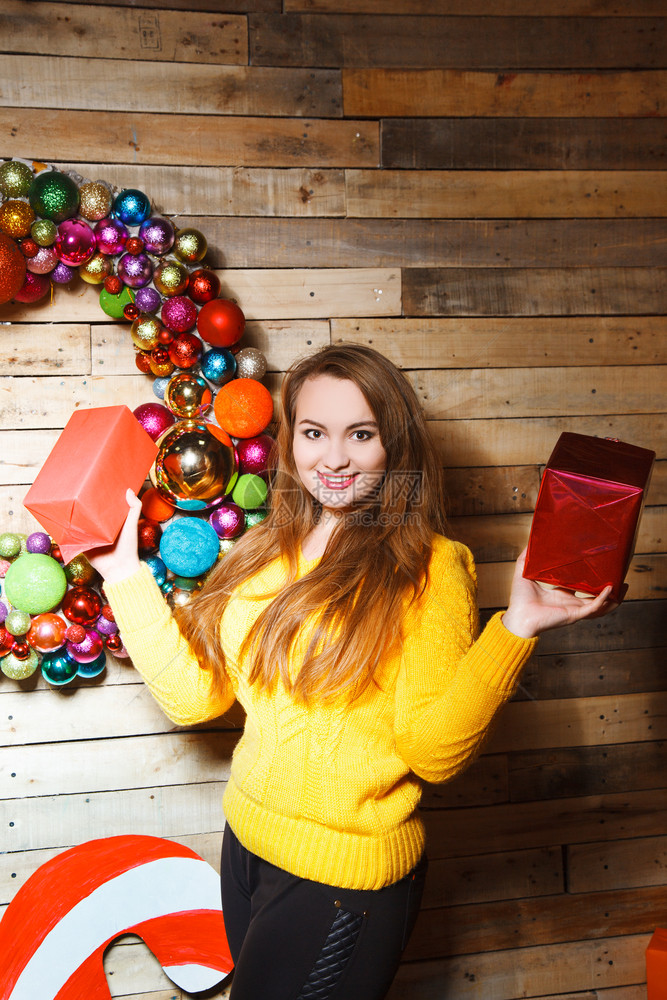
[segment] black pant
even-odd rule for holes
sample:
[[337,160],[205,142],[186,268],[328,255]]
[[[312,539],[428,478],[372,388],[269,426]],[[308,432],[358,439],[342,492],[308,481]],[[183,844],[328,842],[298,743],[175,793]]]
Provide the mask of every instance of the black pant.
[[247,851],[227,825],[223,839],[221,872],[223,911],[230,950],[235,963],[230,1000],[381,1000],[388,992],[404,948],[414,926],[421,899],[427,866],[425,857],[403,880],[379,890],[350,890],[306,880],[290,874]]

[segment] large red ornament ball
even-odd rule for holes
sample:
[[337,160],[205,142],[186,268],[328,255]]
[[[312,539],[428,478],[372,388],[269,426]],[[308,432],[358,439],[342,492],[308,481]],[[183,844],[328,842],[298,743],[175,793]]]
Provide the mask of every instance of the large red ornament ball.
[[15,300],[26,304],[35,302],[43,298],[49,292],[51,285],[49,278],[45,275],[32,273],[29,270],[25,275],[24,281],[22,286],[14,296]]
[[90,587],[84,586],[76,586],[68,590],[62,601],[61,609],[66,618],[75,624],[88,625],[93,625],[102,610],[102,601],[98,593]]
[[22,287],[26,276],[26,261],[17,243],[10,236],[0,232],[0,305],[9,302]]
[[273,401],[269,390],[260,382],[254,379],[238,378],[222,386],[215,397],[214,411],[218,424],[230,435],[237,438],[250,438],[261,434],[271,421],[273,413]]
[[200,309],[197,320],[197,328],[202,339],[215,346],[222,347],[229,347],[237,342],[243,334],[245,327],[245,316],[239,306],[231,300],[218,298],[206,303]]
[[207,268],[201,268],[192,272],[189,277],[187,291],[187,295],[195,302],[202,305],[218,297],[221,289],[221,284],[219,279],[215,272]]

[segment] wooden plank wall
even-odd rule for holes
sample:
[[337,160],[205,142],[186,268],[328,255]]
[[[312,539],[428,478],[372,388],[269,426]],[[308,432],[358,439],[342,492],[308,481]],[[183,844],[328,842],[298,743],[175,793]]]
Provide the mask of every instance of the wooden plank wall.
[[[423,910],[391,1000],[641,1000],[646,996],[644,950],[653,928],[667,924],[667,682],[665,671],[667,449],[666,438],[667,186],[667,7],[664,0],[133,0],[80,2],[3,1],[0,17],[0,155],[42,159],[148,193],[157,209],[203,229],[226,292],[238,300],[249,320],[246,341],[267,351],[273,388],[292,358],[338,339],[371,344],[406,368],[425,406],[449,476],[452,529],[476,551],[484,612],[503,605],[514,559],[526,540],[542,467],[561,430],[613,436],[657,450],[657,464],[624,605],[611,619],[545,637],[484,756],[452,786],[426,790],[431,871]],[[192,732],[178,732],[161,716],[126,662],[111,662],[104,680],[60,693],[42,683],[0,681],[0,905],[50,856],[85,839],[127,832],[157,834],[190,843],[217,864],[221,795],[238,718]],[[30,530],[21,498],[73,408],[121,401],[133,406],[152,398],[150,382],[136,372],[125,326],[105,321],[92,290],[79,287],[39,306],[2,309],[1,529]],[[113,947],[106,961],[112,995],[141,1000],[180,998],[136,941]]]

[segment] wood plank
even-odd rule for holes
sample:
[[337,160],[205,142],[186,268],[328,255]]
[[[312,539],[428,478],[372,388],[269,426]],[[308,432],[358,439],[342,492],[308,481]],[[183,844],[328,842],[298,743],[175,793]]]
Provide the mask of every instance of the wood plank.
[[[88,179],[96,179],[101,175],[106,182],[121,189],[126,187],[137,188],[149,195],[155,212],[170,216],[189,214],[204,216],[341,216],[345,214],[345,196],[344,171],[337,169],[310,169],[306,167],[281,169],[232,167],[164,166],[139,166],[132,164],[106,164],[102,167],[91,163],[66,162],[53,165],[61,169],[73,170]],[[208,221],[204,224],[204,232],[208,231]]]
[[460,268],[464,263],[467,268],[527,268],[656,267],[667,265],[666,226],[662,219],[544,220],[413,220],[292,218],[208,218],[186,215],[179,222],[205,231],[209,244],[208,258],[214,267],[244,268],[261,267],[349,267]]
[[232,752],[238,738],[238,733],[183,733],[128,738],[88,740],[83,754],[79,742],[60,743],[56,757],[50,744],[0,748],[0,797],[7,799],[139,788],[143,787],[196,784],[206,781],[228,780]]
[[533,4],[527,0],[284,0],[283,7],[286,12],[298,12],[433,15],[491,15],[539,17],[550,16],[622,17],[633,16],[659,16],[665,13],[662,0],[634,0],[631,5],[606,0],[602,3],[597,0],[537,0]]
[[[60,847],[98,838],[136,833],[140,830],[143,835],[169,838],[176,835],[207,833],[222,830],[224,824],[221,802],[224,782],[205,782],[197,785],[156,787],[118,792],[105,792],[0,801],[0,820],[5,831],[2,848],[8,852]],[[7,859],[11,854],[0,857],[0,869],[8,870]]]
[[667,313],[667,295],[665,288],[667,272],[664,268],[630,267],[591,268],[583,266],[578,268],[564,267],[538,268],[478,268],[458,267],[435,269],[406,268],[403,273],[404,314],[414,316],[455,316],[624,315]]
[[605,18],[490,16],[411,16],[407,27],[405,18],[377,12],[369,16],[356,13],[252,14],[249,18],[250,59],[255,64],[311,66],[329,65],[347,67],[444,67],[468,70],[505,68],[580,68],[586,70],[621,67],[647,68],[665,66],[664,18]]
[[[285,321],[255,321],[247,323],[241,343],[241,347],[253,347],[262,351],[267,361],[267,371],[272,372],[285,371],[296,357],[315,351],[330,342],[329,323],[325,321]],[[91,328],[92,370],[99,375],[134,375],[137,371],[134,358],[134,352],[127,324],[98,325],[93,324]]]
[[509,754],[510,801],[519,802],[541,799],[620,792],[630,789],[638,790],[659,787],[663,779],[665,744],[661,742],[646,741],[639,743],[586,747],[577,746],[559,749],[535,750]]
[[415,171],[411,170],[387,171],[349,170],[345,173],[348,218],[601,218],[664,217],[667,213],[667,203],[663,171],[546,171]]
[[533,466],[510,466],[501,468],[458,469],[452,468],[445,470],[445,506],[449,517],[534,511],[540,479],[540,470]]
[[[522,693],[518,696],[521,700],[526,697],[544,700],[555,698],[573,698],[606,695],[614,695],[667,690],[667,678],[664,667],[667,656],[667,647],[659,644],[659,637],[654,637],[654,631],[649,629],[649,647],[644,649],[625,648],[603,651],[593,650],[582,653],[557,653],[549,655],[538,655],[528,664],[522,678]],[[630,602],[623,606],[623,611],[638,606],[638,602]]]
[[596,889],[623,889],[631,887],[665,885],[667,873],[667,836],[662,835],[634,840],[621,840],[615,843],[609,843],[573,845],[567,848],[568,868],[568,888],[571,893],[586,892]]
[[[379,127],[377,122],[296,118],[243,117],[208,115],[189,115],[186,122],[179,114],[158,115],[122,111],[105,113],[103,131],[96,111],[22,109],[18,119],[15,109],[0,109],[0,139],[5,157],[40,158],[49,162],[68,159],[72,154],[71,135],[77,138],[77,157],[84,161],[155,164],[244,166],[297,167],[315,168],[377,165],[379,160]],[[187,143],[173,142],[187,124]]]
[[667,707],[667,692],[647,692],[622,695],[545,701],[511,702],[503,711],[498,724],[485,749],[490,753],[497,753],[571,747],[596,747],[640,741],[662,740],[667,738],[667,721],[663,722],[661,717]]
[[611,614],[600,619],[578,622],[576,629],[561,629],[544,633],[540,640],[539,655],[557,656],[565,653],[622,651],[667,646],[667,602],[664,598],[653,603],[626,601]]
[[75,409],[115,405],[122,398],[123,402],[132,409],[144,402],[154,400],[149,381],[144,375],[122,377],[94,375],[85,377],[75,376],[0,378],[0,428],[7,430],[15,428],[63,427]]
[[[529,851],[519,851],[448,860],[430,861],[422,905],[422,911],[431,910],[437,907],[451,907],[500,899],[505,900],[556,894],[563,891],[563,860],[560,846]],[[424,920],[427,926],[429,921],[425,916]]]
[[450,858],[568,844],[612,842],[641,837],[663,835],[667,805],[667,789],[652,790],[524,803],[501,804],[454,810],[428,810],[423,813],[431,858]]
[[0,371],[4,375],[86,375],[91,374],[91,357],[90,328],[88,324],[65,323],[59,326],[54,338],[54,329],[37,323],[15,324],[4,325],[2,332],[3,354]]
[[539,418],[526,418],[522,420],[519,435],[517,423],[511,420],[429,420],[429,428],[443,459],[444,466],[464,468],[513,465],[545,464],[561,432],[568,431],[602,437],[614,437],[654,450],[661,459],[667,458],[665,443],[667,420],[660,415],[617,414],[619,415]]
[[666,108],[662,97],[667,81],[665,70],[585,72],[490,72],[454,69],[342,69],[344,115],[352,117],[515,117],[528,118],[589,117],[598,118],[663,116]]
[[[401,271],[393,268],[306,268],[225,269],[218,272],[222,285],[221,296],[235,299],[248,320],[325,319],[344,316],[384,316],[401,314]],[[0,322],[100,322],[105,319],[95,290],[82,282],[69,289],[64,286],[58,289],[52,302],[48,300],[28,305],[17,303],[0,306]]]
[[[20,72],[26,57],[5,55],[0,76],[0,104],[5,107],[58,108],[105,111],[168,113],[176,112],[181,115],[245,115],[332,118],[341,117],[341,86],[339,75],[333,70],[212,65],[171,62],[168,69],[168,86],[166,86],[164,63],[144,61],[31,55],[30,63],[35,74],[25,79]],[[245,63],[245,57],[233,61]]]
[[501,900],[421,912],[417,921],[416,932],[405,952],[405,959],[410,961],[476,953],[480,951],[489,953],[511,948],[532,948],[537,946],[625,935],[651,933],[656,926],[663,926],[667,915],[667,885],[646,888],[606,891],[574,895],[564,893],[545,897],[530,897],[509,901]]
[[100,53],[100,38],[104,37],[104,50],[123,60],[156,60],[170,63],[170,75],[178,63],[233,63],[246,65],[248,58],[247,19],[241,15],[214,17],[199,10],[172,11],[160,10],[150,12],[140,9],[124,8],[103,10],[71,3],[53,3],[30,0],[30,16],[26,17],[26,0],[4,0],[0,14],[0,29],[4,52],[31,53],[31,63],[37,54],[52,54],[98,57]]
[[509,797],[507,769],[507,756],[503,754],[486,754],[479,757],[459,776],[444,784],[424,784],[421,808],[456,808],[464,806],[487,805],[497,802],[507,802]]
[[529,417],[546,417],[557,413],[561,416],[619,413],[635,414],[664,412],[667,389],[667,366],[656,366],[650,370],[650,376],[640,367],[601,365],[597,367],[547,367],[488,369],[427,370],[411,373],[409,377],[428,419],[475,419]]
[[[281,0],[196,0],[195,4],[192,0],[142,0],[142,7],[150,9],[191,10],[194,6],[197,10],[218,13],[239,12],[244,14],[252,11],[268,11],[281,9]],[[90,3],[97,6],[110,6],[110,0],[70,0],[74,4]],[[112,0],[113,6],[136,6],[136,0]]]
[[384,119],[382,123],[382,167],[389,168],[483,170],[652,170],[664,168],[667,158],[667,134],[658,118],[576,118],[572,109],[565,118],[463,118],[453,117]]
[[630,364],[667,363],[667,316],[607,317],[572,317],[483,317],[447,318],[335,319],[331,323],[332,341],[358,343],[374,347],[403,369],[441,368],[525,367],[569,365]]
[[526,949],[517,948],[503,952],[482,953],[437,961],[403,962],[386,1000],[438,1000],[449,992],[457,1000],[484,1000],[490,996],[495,1000],[516,1000],[520,998],[539,998],[545,1000],[547,991],[556,1000],[561,1000],[562,994],[572,991],[586,1000],[588,996],[582,990],[611,987],[645,980],[645,950],[651,935],[646,934],[543,946]]
[[[134,1000],[138,991],[142,991],[137,1000],[182,1000],[190,1000],[191,994],[175,989],[172,982],[164,973],[153,955],[143,942],[133,937],[127,937],[115,942],[105,953],[103,963],[111,998],[121,997],[125,1000]],[[209,1000],[227,1000],[230,995],[231,984],[226,976],[226,986],[222,985],[204,994]]]

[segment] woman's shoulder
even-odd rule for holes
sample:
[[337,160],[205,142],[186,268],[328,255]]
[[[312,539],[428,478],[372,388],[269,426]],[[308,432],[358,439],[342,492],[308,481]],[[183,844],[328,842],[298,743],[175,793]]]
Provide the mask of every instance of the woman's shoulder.
[[429,575],[449,570],[449,571],[462,569],[468,573],[475,574],[474,558],[471,551],[464,543],[434,532],[432,539],[432,551],[429,566]]

